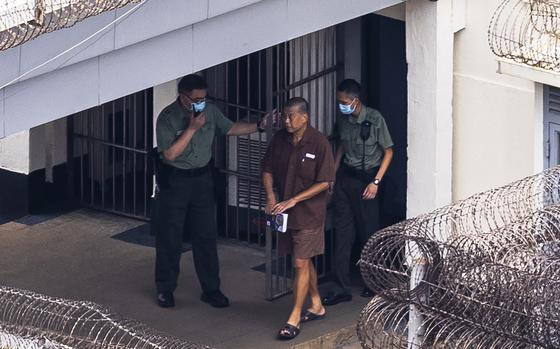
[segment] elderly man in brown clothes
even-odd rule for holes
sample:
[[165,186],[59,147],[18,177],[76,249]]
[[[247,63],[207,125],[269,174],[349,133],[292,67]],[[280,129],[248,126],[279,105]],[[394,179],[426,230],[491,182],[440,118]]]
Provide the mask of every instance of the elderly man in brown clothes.
[[[285,128],[277,132],[271,142],[262,163],[263,181],[267,196],[266,212],[273,215],[284,213],[288,213],[288,231],[279,236],[279,253],[284,254],[292,254],[296,270],[294,285],[294,306],[288,320],[278,333],[279,339],[292,339],[300,333],[300,323],[323,318],[326,314],[318,291],[316,271],[311,260],[312,257],[324,253],[324,228],[328,191],[335,179],[334,159],[331,147],[326,137],[309,125],[309,104],[304,98],[296,97],[291,99],[284,105],[283,120]],[[303,306],[308,293],[311,299],[311,307],[303,312]],[[274,188],[278,194],[280,203],[275,195]]]

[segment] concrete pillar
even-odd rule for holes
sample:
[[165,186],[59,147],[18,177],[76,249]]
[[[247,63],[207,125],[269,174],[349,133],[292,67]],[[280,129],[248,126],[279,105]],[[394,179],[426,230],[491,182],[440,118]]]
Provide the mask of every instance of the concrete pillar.
[[[413,217],[452,202],[452,140],[453,54],[454,26],[452,8],[452,1],[409,0],[406,4],[406,29],[408,76],[408,157],[407,216]],[[409,339],[408,348],[420,348],[422,341],[422,317],[415,307],[411,304],[408,327]],[[416,277],[411,277],[411,288],[416,287],[422,278],[422,267],[412,263],[413,273]],[[413,250],[409,250],[409,258],[414,257]]]
[[452,1],[408,0],[406,4],[406,29],[408,76],[408,157],[407,216],[412,217],[450,203],[452,199],[452,109],[453,87],[453,28]]

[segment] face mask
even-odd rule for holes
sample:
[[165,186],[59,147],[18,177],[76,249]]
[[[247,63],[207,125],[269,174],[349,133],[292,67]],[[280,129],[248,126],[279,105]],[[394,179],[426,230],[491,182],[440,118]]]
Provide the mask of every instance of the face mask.
[[351,103],[347,105],[339,103],[339,108],[342,114],[349,115],[353,113],[356,109],[356,106],[352,107],[352,105],[354,102],[356,98],[354,98]]
[[202,112],[205,108],[206,104],[206,101],[202,101],[197,103],[192,103],[192,107],[194,112],[198,113]]

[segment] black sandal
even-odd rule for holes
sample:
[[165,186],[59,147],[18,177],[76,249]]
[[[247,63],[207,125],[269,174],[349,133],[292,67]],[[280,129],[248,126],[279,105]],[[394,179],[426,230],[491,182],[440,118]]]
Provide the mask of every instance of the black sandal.
[[307,322],[315,320],[320,320],[325,318],[326,316],[326,312],[323,314],[317,314],[308,310],[305,311],[301,313],[301,322]]
[[299,328],[288,323],[287,323],[279,330],[278,335],[278,339],[289,340],[295,338],[300,332]]

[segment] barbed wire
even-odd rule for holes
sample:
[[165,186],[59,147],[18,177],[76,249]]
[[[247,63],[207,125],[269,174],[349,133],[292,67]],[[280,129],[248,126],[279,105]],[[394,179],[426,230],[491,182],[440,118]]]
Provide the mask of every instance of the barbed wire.
[[560,3],[556,0],[504,0],[498,8],[493,17],[489,28],[488,37],[490,47],[494,54],[500,57],[513,60],[517,62],[544,69],[560,72]]
[[[362,253],[360,266],[364,281],[379,295],[363,310],[358,327],[358,334],[364,348],[410,348],[412,344],[418,347],[453,348],[560,348],[560,166],[535,176],[529,177],[506,186],[475,195],[467,199],[385,229],[371,236]],[[421,320],[416,329],[417,333],[408,333],[411,307],[415,309]],[[418,343],[412,343],[411,338],[420,338]]]
[[37,37],[40,35],[69,27],[89,17],[127,5],[127,4],[139,2],[141,0],[0,0],[0,51],[5,50],[20,45]]
[[181,339],[169,336],[149,328],[143,324],[122,318],[108,309],[91,302],[72,301],[50,297],[23,290],[6,287],[0,287],[0,348],[5,349],[115,349],[210,349],[209,347],[195,344]]

